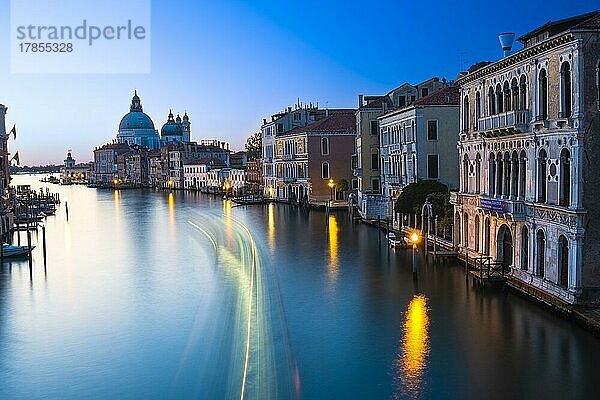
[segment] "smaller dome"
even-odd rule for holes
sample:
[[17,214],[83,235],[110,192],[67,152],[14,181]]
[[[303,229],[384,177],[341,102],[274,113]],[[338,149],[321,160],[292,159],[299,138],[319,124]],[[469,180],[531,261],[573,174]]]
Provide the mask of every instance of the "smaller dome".
[[161,136],[181,136],[182,132],[181,128],[177,123],[173,122],[166,122],[161,129]]
[[163,126],[161,129],[161,135],[162,137],[167,136],[180,136],[182,135],[182,131],[180,122],[176,122],[173,117],[172,111],[170,111],[167,121]]
[[185,112],[183,117],[183,121],[189,121],[189,117],[187,113],[188,112]]
[[181,123],[182,120],[180,116],[178,115],[180,114],[178,114],[175,120],[177,124],[178,123]]

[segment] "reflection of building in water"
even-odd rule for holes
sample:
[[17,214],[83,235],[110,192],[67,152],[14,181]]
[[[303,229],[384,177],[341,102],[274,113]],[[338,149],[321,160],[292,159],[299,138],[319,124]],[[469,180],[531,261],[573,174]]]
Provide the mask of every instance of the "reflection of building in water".
[[427,359],[429,351],[429,335],[428,330],[429,318],[427,314],[427,309],[426,298],[421,295],[413,297],[408,306],[403,331],[404,334],[401,345],[401,350],[396,362],[398,377],[399,390],[398,397],[404,398],[405,397],[415,398],[420,396],[424,388],[423,374],[427,365]]

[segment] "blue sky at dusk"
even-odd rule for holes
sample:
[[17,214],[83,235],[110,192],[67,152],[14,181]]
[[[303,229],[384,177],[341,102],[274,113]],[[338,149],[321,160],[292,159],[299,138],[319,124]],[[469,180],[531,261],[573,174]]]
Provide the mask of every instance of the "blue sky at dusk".
[[186,109],[191,117],[193,139],[217,137],[229,141],[234,149],[241,149],[247,136],[259,129],[262,119],[299,99],[333,107],[355,107],[358,93],[381,94],[407,81],[416,83],[434,76],[454,79],[459,71],[477,61],[498,59],[502,54],[496,34],[511,30],[520,35],[544,23],[600,8],[599,4],[590,1],[570,2],[553,0],[539,1],[508,1],[489,3],[474,1],[389,1],[368,2],[348,1],[322,2],[309,0],[301,2],[264,1],[254,3],[231,1],[152,1],[152,73],[141,75],[10,75],[9,50],[9,1],[0,2],[0,53],[6,56],[0,58],[0,102],[8,106],[7,129],[16,123],[20,132],[17,142],[10,142],[11,151],[19,150],[23,164],[62,162],[67,148],[72,148],[77,161],[91,161],[93,148],[116,138],[118,122],[128,109],[133,90],[138,89],[146,113],[150,115],[159,130],[171,108],[182,113]]

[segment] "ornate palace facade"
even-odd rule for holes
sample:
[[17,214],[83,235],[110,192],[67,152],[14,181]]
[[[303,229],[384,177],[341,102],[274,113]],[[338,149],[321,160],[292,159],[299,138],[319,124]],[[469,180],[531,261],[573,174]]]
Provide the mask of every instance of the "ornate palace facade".
[[461,127],[459,144],[460,190],[451,197],[455,207],[455,244],[472,257],[489,256],[510,268],[510,278],[513,284],[527,287],[542,297],[550,295],[571,303],[599,302],[600,295],[600,210],[597,206],[600,181],[597,166],[600,161],[600,144],[596,138],[600,133],[599,111],[600,13],[596,12],[547,24],[519,38],[523,49],[496,62],[477,66],[456,81],[461,88]]

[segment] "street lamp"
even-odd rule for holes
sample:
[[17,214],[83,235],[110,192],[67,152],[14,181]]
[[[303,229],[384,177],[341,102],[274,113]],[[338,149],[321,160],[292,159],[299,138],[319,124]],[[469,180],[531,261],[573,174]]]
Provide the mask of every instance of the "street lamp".
[[412,265],[413,273],[416,273],[416,265],[415,256],[417,244],[419,242],[420,238],[418,232],[414,231],[409,234],[409,240],[412,244]]
[[225,194],[225,198],[227,198],[229,187],[230,189],[230,184],[227,180],[227,182],[225,182],[224,186]]
[[333,193],[334,183],[333,179],[329,179],[328,185],[330,189],[330,204],[332,203],[333,199]]

